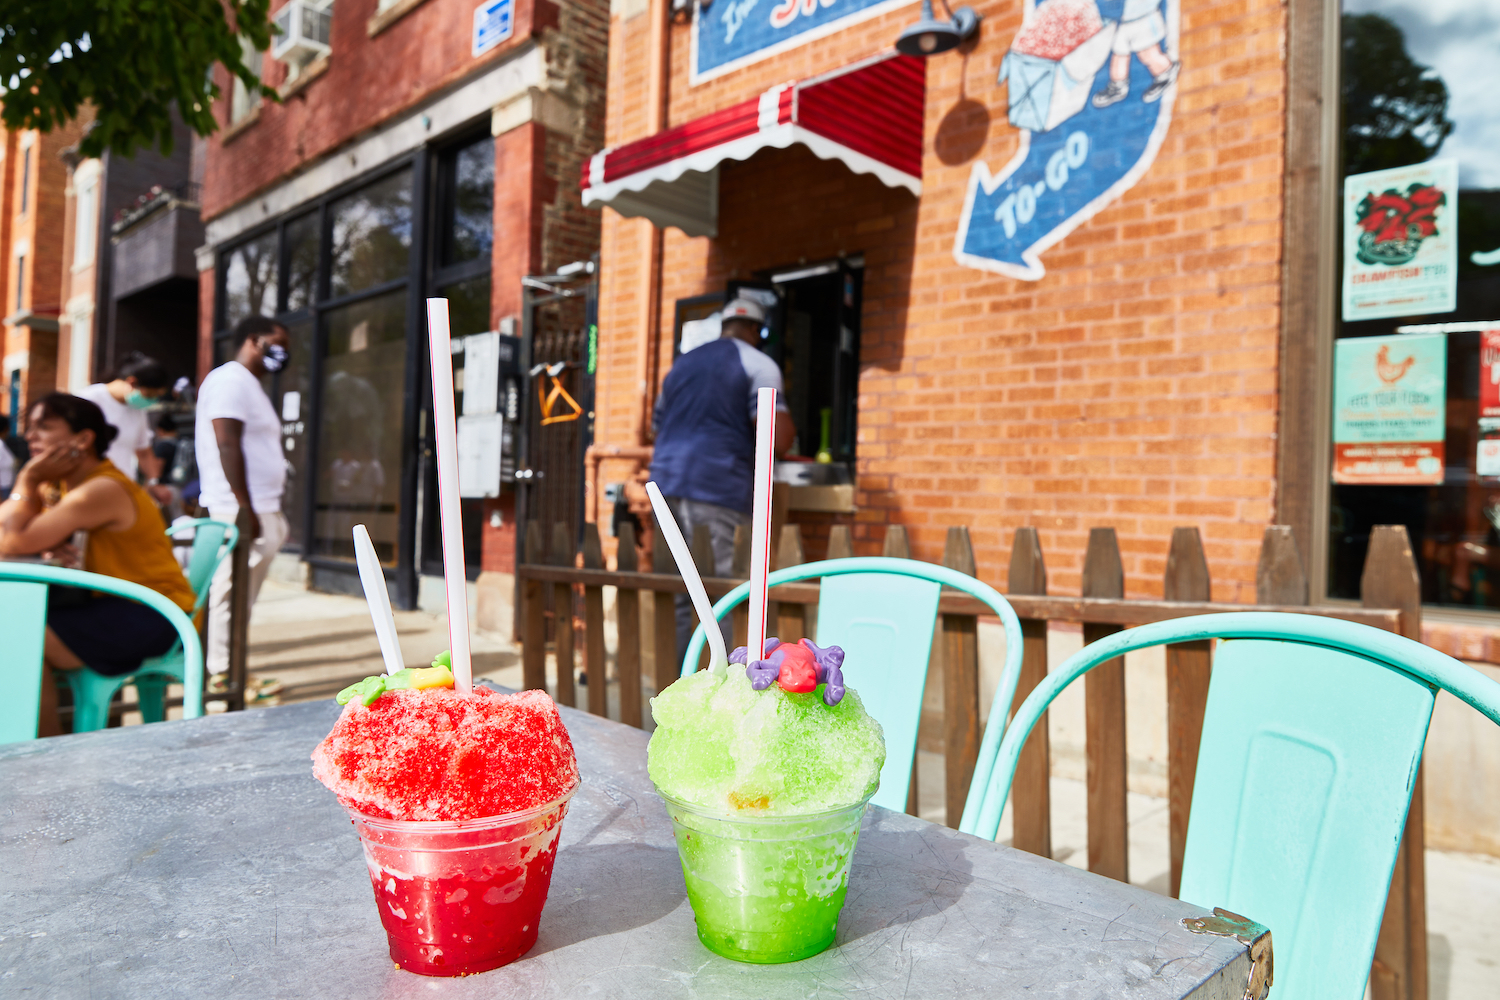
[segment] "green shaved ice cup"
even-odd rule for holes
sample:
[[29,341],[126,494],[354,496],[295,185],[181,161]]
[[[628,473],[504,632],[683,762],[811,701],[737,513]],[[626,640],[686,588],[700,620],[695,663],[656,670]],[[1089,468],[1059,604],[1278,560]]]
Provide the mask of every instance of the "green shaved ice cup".
[[701,942],[713,952],[736,961],[761,964],[793,962],[816,955],[833,943],[866,802],[827,812],[798,816],[727,816],[712,814],[663,794],[672,821],[687,890]]
[[882,730],[851,687],[837,706],[824,705],[821,691],[791,694],[776,687],[754,692],[743,669],[732,666],[727,673],[700,672],[676,681],[651,701],[657,726],[648,748],[650,775],[668,807],[700,940],[713,952],[736,961],[765,964],[797,961],[824,951],[833,942],[848,883],[850,867],[866,805],[877,789],[885,752]]

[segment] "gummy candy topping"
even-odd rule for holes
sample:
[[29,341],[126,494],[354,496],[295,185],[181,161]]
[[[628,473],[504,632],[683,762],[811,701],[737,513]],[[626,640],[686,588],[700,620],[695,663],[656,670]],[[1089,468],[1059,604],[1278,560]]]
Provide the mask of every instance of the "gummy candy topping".
[[788,692],[775,684],[762,691],[753,690],[745,671],[731,667],[726,675],[703,670],[674,682],[650,702],[657,725],[648,748],[648,774],[661,792],[686,803],[731,815],[749,812],[764,815],[796,815],[821,812],[857,803],[875,792],[886,753],[880,724],[866,713],[856,692],[850,687],[836,706],[824,705],[821,688],[805,693]]
[[403,820],[462,820],[504,814],[532,808],[562,798],[579,780],[573,748],[554,701],[544,692],[532,690],[506,696],[477,686],[470,697],[441,688],[388,690],[367,708],[354,699],[312,754],[314,775],[347,806],[371,816]]

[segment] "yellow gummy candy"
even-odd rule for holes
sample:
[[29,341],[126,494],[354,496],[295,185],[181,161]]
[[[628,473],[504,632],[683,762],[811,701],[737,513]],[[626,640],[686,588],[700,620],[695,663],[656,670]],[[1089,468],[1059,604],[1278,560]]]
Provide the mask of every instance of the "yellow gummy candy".
[[441,687],[454,687],[454,680],[451,672],[446,666],[434,666],[426,668],[415,668],[411,670],[411,688],[416,689],[423,689]]

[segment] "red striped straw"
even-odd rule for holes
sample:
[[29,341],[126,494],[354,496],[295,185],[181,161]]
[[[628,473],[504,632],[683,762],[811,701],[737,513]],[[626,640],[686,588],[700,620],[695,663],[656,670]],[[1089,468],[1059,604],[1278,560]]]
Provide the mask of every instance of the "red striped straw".
[[776,389],[759,388],[756,430],[756,454],[753,515],[747,638],[749,661],[753,662],[763,657],[767,628],[766,618],[771,536],[771,507]]

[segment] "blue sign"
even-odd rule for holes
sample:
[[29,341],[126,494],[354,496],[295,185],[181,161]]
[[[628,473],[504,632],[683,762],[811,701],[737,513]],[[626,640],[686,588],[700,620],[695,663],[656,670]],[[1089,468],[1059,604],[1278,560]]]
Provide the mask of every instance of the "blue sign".
[[472,56],[478,57],[512,36],[513,28],[513,0],[488,0],[475,9],[473,17]]
[[913,4],[916,0],[715,0],[712,4],[695,6],[692,36],[691,81],[695,84],[824,36],[858,21]]
[[1178,72],[1178,0],[1028,0],[1023,25],[1002,63],[999,81],[1008,85],[1008,120],[1020,130],[1020,145],[1013,159],[994,176],[982,161],[973,168],[954,249],[958,263],[1026,280],[1038,280],[1046,274],[1040,255],[1136,183],[1150,166],[1169,128]]

